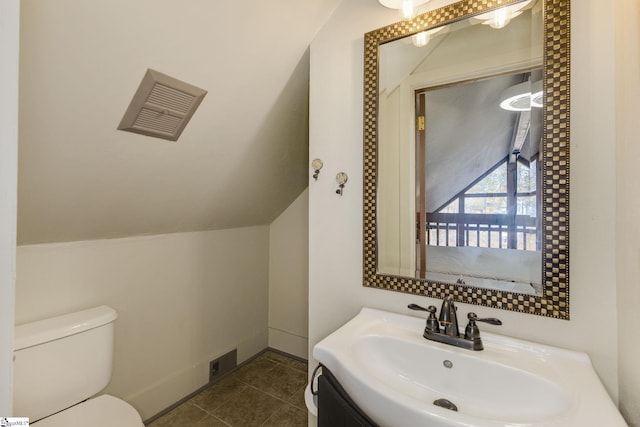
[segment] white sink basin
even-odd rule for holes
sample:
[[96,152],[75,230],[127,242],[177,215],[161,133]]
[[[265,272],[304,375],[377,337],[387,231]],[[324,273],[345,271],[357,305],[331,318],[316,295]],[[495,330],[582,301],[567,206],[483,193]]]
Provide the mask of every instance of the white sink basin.
[[[365,308],[356,317],[316,345],[313,350],[314,357],[332,372],[357,405],[379,425],[393,427],[426,425],[436,427],[454,426],[467,427],[528,426],[614,427],[626,425],[595,373],[589,358],[586,354],[482,332],[484,351],[472,351],[427,340],[422,337],[425,321],[419,318]],[[438,399],[445,399],[457,406],[457,412],[433,404]]]

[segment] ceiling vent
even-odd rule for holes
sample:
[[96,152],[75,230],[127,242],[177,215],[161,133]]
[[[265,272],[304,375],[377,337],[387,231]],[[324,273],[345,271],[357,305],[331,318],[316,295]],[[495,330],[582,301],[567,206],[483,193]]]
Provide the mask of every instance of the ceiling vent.
[[177,140],[207,92],[204,90],[151,69],[148,69],[141,83],[119,125],[117,129],[173,141]]

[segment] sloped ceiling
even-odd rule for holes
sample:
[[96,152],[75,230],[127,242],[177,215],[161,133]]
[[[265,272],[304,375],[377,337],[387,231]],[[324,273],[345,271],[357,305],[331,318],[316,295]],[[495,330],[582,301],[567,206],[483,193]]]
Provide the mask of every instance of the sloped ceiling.
[[[21,7],[18,227],[18,244],[69,241],[226,228],[269,223],[299,195],[308,183],[308,46],[339,0],[243,0],[185,0],[22,0]],[[209,91],[178,141],[172,142],[115,130],[148,67]]]
[[429,91],[426,97],[426,116],[431,124],[427,129],[426,144],[426,166],[428,177],[425,187],[426,203],[427,212],[433,212],[474,182],[510,153],[515,127],[517,123],[517,113],[499,108],[501,92],[507,88],[523,81],[523,74],[513,74]]

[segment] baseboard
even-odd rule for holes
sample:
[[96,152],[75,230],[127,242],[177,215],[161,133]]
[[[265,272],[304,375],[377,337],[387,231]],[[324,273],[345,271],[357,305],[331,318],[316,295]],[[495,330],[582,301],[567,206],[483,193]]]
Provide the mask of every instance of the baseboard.
[[[148,425],[177,407],[189,400],[215,383],[215,382],[211,383],[208,383],[192,392],[178,401],[172,404],[144,421],[144,425]],[[303,358],[269,347],[267,347],[236,366],[235,368],[218,379],[218,381],[231,374],[246,365],[250,363],[267,351],[271,351],[303,362],[307,362],[307,358]]]
[[285,331],[273,328],[269,328],[268,333],[268,343],[269,347],[297,357],[302,359],[307,360],[308,356],[308,338],[295,335]]
[[191,394],[194,390],[202,388],[208,381],[209,368],[208,367],[208,361],[202,361],[188,368],[175,372],[167,376],[134,394],[123,398],[129,403],[138,410],[143,420],[150,418],[159,412],[165,412],[165,408],[173,406],[175,402],[187,395]]
[[209,355],[190,366],[172,373],[139,391],[122,398],[128,402],[137,409],[144,421],[148,423],[172,409],[209,385],[209,362],[235,348],[237,349],[238,364],[239,366],[267,348],[267,335],[265,331],[236,344],[217,353]]

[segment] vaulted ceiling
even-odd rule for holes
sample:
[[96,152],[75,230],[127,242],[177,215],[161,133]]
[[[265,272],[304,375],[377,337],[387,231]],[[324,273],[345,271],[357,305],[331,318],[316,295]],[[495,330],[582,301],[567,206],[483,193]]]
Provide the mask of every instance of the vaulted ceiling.
[[[18,226],[18,244],[68,241],[227,228],[271,223],[300,193],[308,183],[308,46],[339,0],[248,0],[240,2],[232,0],[21,0]],[[199,108],[176,143],[116,129],[148,67],[209,91]]]

